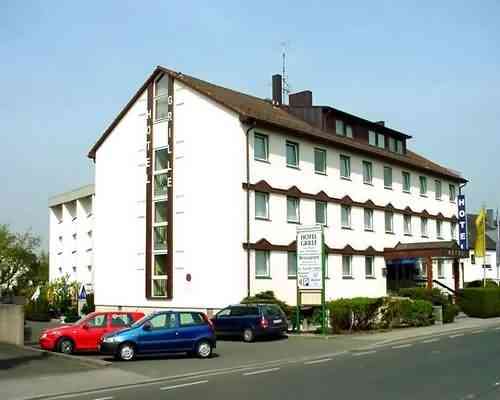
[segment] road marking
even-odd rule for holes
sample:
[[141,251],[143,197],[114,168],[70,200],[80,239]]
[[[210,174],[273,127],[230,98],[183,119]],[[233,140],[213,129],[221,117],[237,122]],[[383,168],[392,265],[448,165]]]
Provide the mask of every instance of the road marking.
[[434,339],[430,339],[422,341],[421,343],[432,343],[437,342],[441,339],[435,338]]
[[450,335],[449,338],[454,338],[464,336],[464,333],[458,333],[460,334]]
[[168,390],[180,388],[197,385],[202,384],[204,384],[208,382],[208,380],[202,380],[204,381],[199,381],[182,384],[181,384],[170,386],[160,388],[160,390]]
[[312,361],[304,362],[304,365],[311,365],[320,363],[327,362],[332,360],[332,358],[323,358],[325,359],[320,359]]
[[113,396],[109,396],[107,397],[97,398],[93,400],[109,400],[113,399]]
[[479,330],[471,332],[471,334],[477,334],[482,333],[485,331],[483,330]]
[[280,370],[280,368],[278,367],[274,368],[272,368],[261,370],[251,372],[243,373],[243,376],[249,376],[253,375],[262,374],[270,372],[272,372]]
[[366,351],[357,353],[353,353],[353,356],[361,356],[366,355],[373,354],[377,352],[376,350],[372,350],[370,351]]
[[495,330],[500,330],[500,327],[496,327],[496,328],[493,329]]
[[413,344],[401,344],[403,345],[393,346],[392,349],[398,349],[407,348],[413,346]]

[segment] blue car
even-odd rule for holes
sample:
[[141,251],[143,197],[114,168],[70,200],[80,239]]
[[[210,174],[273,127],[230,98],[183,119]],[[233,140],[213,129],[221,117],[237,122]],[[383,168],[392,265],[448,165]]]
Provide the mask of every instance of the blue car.
[[200,312],[184,311],[160,311],[147,316],[134,323],[131,327],[103,336],[99,345],[99,349],[102,354],[112,355],[116,358],[126,361],[134,359],[136,355],[142,354],[165,353],[179,353],[184,352],[195,355],[201,358],[209,358],[216,345],[216,339],[214,329],[211,322],[206,315]]

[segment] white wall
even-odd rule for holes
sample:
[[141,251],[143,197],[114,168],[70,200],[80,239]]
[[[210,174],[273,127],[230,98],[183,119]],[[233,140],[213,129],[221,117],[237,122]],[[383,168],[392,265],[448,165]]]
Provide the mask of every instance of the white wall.
[[[143,166],[146,122],[146,97],[142,95],[98,150],[96,158],[96,212],[98,216],[96,242],[96,304],[103,308],[115,305],[135,307],[206,308],[221,308],[230,303],[237,302],[245,295],[246,273],[242,243],[245,210],[244,193],[241,186],[244,173],[245,136],[237,115],[175,81],[174,86],[174,166],[173,170],[174,210],[173,300],[146,300],[145,293],[144,248],[145,244],[145,180],[145,170]],[[192,278],[190,282],[185,279],[188,272]]]
[[[468,282],[476,280],[483,280],[484,272],[482,267],[483,263],[483,257],[475,257],[475,264],[472,264],[472,256],[474,255],[474,251],[472,248],[470,251],[470,255],[468,259],[462,259],[461,261],[464,267],[464,282]],[[496,253],[496,252],[491,250],[487,250],[486,264],[491,266],[491,268],[486,268],[486,278],[489,279],[497,280]]]

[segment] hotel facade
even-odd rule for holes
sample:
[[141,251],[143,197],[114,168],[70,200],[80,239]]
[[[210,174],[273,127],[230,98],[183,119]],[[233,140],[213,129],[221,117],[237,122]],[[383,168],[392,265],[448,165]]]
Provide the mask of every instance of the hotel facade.
[[295,239],[297,225],[323,224],[327,257],[326,299],[365,296],[383,296],[410,282],[426,279],[429,285],[441,284],[454,289],[460,281],[458,263],[465,254],[457,248],[457,194],[466,181],[460,174],[410,151],[411,136],[387,127],[383,122],[373,122],[328,106],[313,105],[311,91],[289,95],[289,105],[282,102],[280,76],[273,76],[273,99],[266,100],[244,94],[158,66],[92,148],[88,156],[95,161],[95,302],[98,309],[148,309],[167,308],[217,310],[251,295],[268,289],[290,304],[296,304],[296,266]]

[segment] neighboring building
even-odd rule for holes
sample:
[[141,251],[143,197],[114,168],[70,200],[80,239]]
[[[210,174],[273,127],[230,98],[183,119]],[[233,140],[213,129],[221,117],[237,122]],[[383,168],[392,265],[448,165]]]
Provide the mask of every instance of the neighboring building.
[[88,185],[83,187],[51,197],[49,201],[49,279],[53,280],[69,274],[69,279],[85,284],[87,291],[92,289],[94,281],[94,264],[93,259],[94,249],[93,240],[95,218],[93,213],[94,193],[94,185]]
[[[411,136],[387,127],[383,122],[373,122],[328,106],[314,106],[310,90],[290,95],[288,105],[281,104],[281,77],[273,76],[273,102],[237,92],[158,66],[88,153],[95,162],[96,210],[95,260],[96,270],[96,304],[99,309],[132,308],[185,308],[218,309],[261,291],[273,290],[278,297],[294,305],[296,300],[296,273],[295,242],[297,224],[323,224],[328,252],[326,297],[382,296],[404,279],[410,280],[426,275],[418,260],[436,255],[429,285],[435,278],[453,288],[455,266],[461,253],[457,250],[456,197],[465,179],[458,173],[434,163],[409,149]],[[419,257],[397,260],[398,254],[411,254]],[[386,264],[385,258],[393,250],[391,262]],[[411,245],[396,247],[399,242]]]
[[[463,276],[464,282],[468,282],[478,280],[482,280],[484,276],[488,279],[498,280],[498,272],[496,264],[496,241],[492,238],[496,236],[496,227],[492,217],[491,216],[487,222],[486,243],[486,257],[484,261],[482,257],[475,257],[474,246],[477,234],[476,230],[475,221],[478,215],[476,214],[467,214],[467,224],[468,242],[470,255],[468,259],[463,259]],[[485,271],[483,269],[483,264],[487,265]]]

